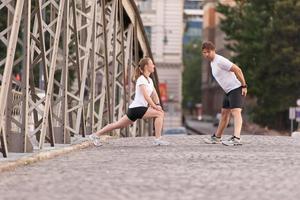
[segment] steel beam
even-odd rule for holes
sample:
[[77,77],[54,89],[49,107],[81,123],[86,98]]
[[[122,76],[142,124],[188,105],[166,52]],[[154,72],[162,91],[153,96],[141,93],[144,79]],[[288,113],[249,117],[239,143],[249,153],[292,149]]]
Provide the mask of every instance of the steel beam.
[[[14,0],[0,0],[0,16],[7,15],[8,26],[0,32],[0,42],[6,46],[6,58],[0,58],[0,67],[4,67],[4,72],[0,76],[1,81],[0,102],[0,134],[1,150],[5,158],[8,154],[7,137],[16,146],[20,146],[17,140],[22,143],[20,152],[30,152],[35,147],[42,149],[46,143],[53,146],[57,143],[71,143],[71,136],[89,134],[100,129],[105,125],[121,118],[134,97],[134,83],[132,77],[135,69],[140,58],[145,55],[152,57],[151,51],[143,27],[139,13],[133,0],[39,0],[18,1]],[[115,130],[114,135],[130,137],[151,135],[151,121],[140,120],[132,126],[123,130]],[[22,74],[20,81],[15,79],[12,73],[14,67],[21,66]],[[41,78],[44,83],[43,87],[39,88],[37,83]],[[157,75],[154,75],[154,81],[157,85]]]

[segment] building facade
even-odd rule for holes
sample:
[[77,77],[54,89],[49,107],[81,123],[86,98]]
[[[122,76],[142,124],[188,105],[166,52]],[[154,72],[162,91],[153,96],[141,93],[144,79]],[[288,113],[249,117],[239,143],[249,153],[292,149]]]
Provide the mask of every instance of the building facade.
[[189,43],[194,41],[195,40],[201,40],[202,36],[203,18],[203,6],[204,0],[185,0],[184,5],[184,30],[183,44],[189,44]]
[[182,56],[183,20],[183,0],[135,0],[140,11],[144,26],[150,42],[152,51],[156,66],[160,83],[160,91],[166,113],[165,119],[164,128],[169,128],[181,126],[182,110],[181,106],[182,96],[182,70],[183,72]]

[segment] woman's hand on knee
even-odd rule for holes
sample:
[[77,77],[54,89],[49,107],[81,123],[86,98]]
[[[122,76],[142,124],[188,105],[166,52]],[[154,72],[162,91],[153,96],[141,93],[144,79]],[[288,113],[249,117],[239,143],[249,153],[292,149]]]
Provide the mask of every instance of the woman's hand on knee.
[[162,107],[159,105],[155,105],[155,107],[153,107],[153,109],[163,112]]

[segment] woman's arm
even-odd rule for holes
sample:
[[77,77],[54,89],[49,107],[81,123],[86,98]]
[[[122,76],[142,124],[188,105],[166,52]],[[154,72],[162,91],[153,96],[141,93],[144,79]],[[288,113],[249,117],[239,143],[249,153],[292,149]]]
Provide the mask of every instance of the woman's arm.
[[141,85],[139,86],[143,95],[145,99],[151,107],[157,110],[162,110],[162,108],[154,103],[157,103],[153,101],[151,97],[147,94],[146,87],[145,85]]
[[156,90],[154,87],[154,89],[151,96],[156,105],[160,105],[160,101]]

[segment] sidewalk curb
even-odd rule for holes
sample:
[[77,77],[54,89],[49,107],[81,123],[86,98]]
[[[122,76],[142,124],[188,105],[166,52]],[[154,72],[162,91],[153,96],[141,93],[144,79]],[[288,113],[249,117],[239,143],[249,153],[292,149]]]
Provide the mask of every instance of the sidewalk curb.
[[72,145],[67,147],[64,147],[60,149],[56,149],[49,151],[42,152],[38,152],[37,154],[27,157],[18,159],[19,160],[14,161],[10,161],[7,163],[1,164],[0,162],[0,173],[6,171],[11,171],[16,169],[17,167],[24,166],[35,163],[39,161],[50,159],[78,150],[84,149],[89,147],[93,145],[92,144],[90,141],[84,141],[84,142],[77,144]]

